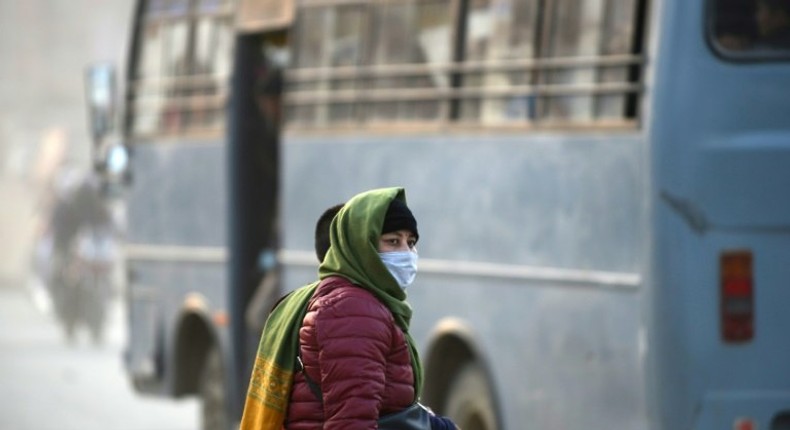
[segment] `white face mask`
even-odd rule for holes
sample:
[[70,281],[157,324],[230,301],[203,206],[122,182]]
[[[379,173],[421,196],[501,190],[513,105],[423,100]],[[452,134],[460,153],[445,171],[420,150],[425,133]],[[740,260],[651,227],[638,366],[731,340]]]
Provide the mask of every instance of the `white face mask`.
[[380,252],[379,255],[382,261],[401,288],[406,289],[414,280],[416,276],[418,256],[416,252],[408,251],[397,251],[395,252]]

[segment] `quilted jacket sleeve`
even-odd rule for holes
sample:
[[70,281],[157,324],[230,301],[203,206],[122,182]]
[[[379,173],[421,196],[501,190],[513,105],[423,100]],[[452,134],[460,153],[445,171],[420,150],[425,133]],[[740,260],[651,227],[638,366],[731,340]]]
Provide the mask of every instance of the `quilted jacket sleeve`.
[[393,337],[394,323],[390,312],[370,293],[359,288],[347,288],[339,294],[326,296],[316,315],[314,323],[322,390],[324,397],[324,430],[334,430],[375,429],[385,391],[387,356]]

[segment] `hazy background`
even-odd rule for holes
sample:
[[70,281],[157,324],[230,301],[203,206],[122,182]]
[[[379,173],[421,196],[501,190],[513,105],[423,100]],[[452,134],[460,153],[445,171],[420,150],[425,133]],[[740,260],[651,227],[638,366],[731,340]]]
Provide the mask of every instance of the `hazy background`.
[[34,226],[35,198],[38,194],[37,171],[44,162],[43,148],[47,139],[63,139],[67,148],[66,157],[72,164],[88,168],[89,148],[83,78],[85,66],[96,61],[112,61],[123,71],[133,2],[125,0],[0,0],[0,278],[7,282],[23,279],[29,252],[29,236]]
[[140,396],[132,390],[123,369],[123,352],[126,331],[124,310],[119,296],[112,304],[106,339],[103,345],[94,345],[85,338],[68,345],[52,313],[35,300],[30,275],[32,240],[40,224],[42,191],[56,163],[64,161],[73,167],[89,169],[90,146],[84,97],[83,71],[89,63],[112,61],[123,74],[133,4],[132,0],[0,0],[0,429],[7,430],[187,430],[198,428],[198,403],[194,400],[163,400]]

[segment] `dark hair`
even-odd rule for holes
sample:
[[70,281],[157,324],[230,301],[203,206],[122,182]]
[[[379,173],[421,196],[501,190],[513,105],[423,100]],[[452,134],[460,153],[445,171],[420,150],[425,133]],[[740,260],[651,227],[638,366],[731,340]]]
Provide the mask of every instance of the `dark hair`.
[[316,223],[314,244],[316,255],[319,261],[322,262],[331,245],[329,232],[331,223],[335,216],[343,206],[342,202],[341,204],[337,204],[325,210]]

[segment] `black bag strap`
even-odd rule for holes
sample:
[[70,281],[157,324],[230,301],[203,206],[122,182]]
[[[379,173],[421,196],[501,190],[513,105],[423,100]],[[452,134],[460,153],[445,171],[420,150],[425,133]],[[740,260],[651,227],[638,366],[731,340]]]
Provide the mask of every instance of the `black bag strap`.
[[[323,397],[322,392],[320,388],[316,382],[309,376],[305,369],[303,361],[301,357],[301,342],[297,342],[296,370],[301,371],[309,388],[314,395],[320,402],[323,406]],[[313,298],[310,299],[312,302]],[[298,334],[297,337],[298,340]]]
[[299,346],[297,357],[297,367],[302,373],[310,389],[317,399],[323,404],[323,397],[322,392],[320,388],[316,382],[309,376],[305,369],[303,362],[301,358],[301,347]]

